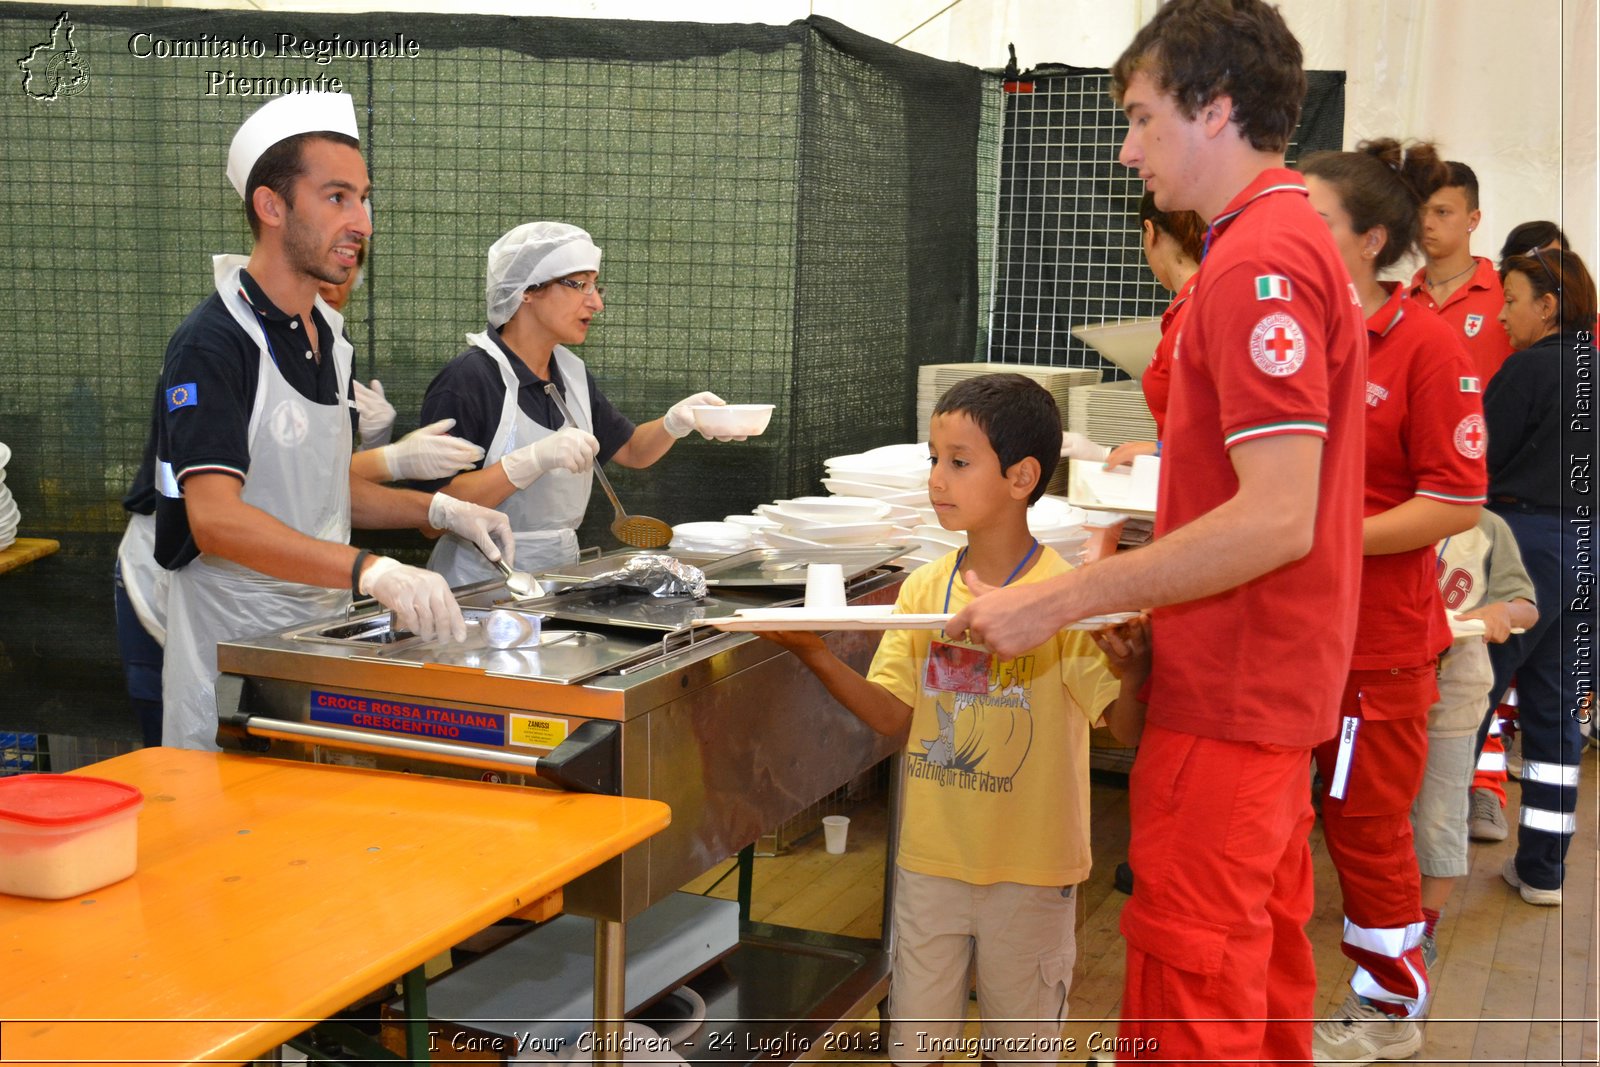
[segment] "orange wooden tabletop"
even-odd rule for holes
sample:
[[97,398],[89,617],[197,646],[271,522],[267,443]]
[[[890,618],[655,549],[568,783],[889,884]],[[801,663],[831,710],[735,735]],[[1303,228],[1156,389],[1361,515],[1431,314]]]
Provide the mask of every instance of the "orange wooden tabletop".
[[469,782],[218,753],[152,747],[84,768],[82,773],[130,783],[146,793],[139,819],[139,870],[132,878],[75,899],[43,901],[0,895],[0,1060],[17,1061],[228,1063],[256,1057],[493,922],[535,901],[667,826],[670,810],[659,802]]

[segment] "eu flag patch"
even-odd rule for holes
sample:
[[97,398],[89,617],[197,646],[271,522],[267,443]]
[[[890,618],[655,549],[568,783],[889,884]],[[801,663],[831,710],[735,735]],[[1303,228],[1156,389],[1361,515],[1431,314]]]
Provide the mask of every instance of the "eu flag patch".
[[189,382],[176,385],[169,388],[166,392],[167,411],[171,412],[183,407],[197,406],[198,402],[197,386],[195,382]]

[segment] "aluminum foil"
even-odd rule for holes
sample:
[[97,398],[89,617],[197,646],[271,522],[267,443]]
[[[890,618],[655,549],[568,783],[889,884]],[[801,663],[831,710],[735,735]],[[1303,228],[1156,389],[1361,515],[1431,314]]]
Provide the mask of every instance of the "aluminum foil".
[[707,585],[703,570],[665,554],[640,554],[630,558],[619,568],[562,590],[559,595],[573,592],[610,589],[660,598],[691,597],[702,600],[707,594]]

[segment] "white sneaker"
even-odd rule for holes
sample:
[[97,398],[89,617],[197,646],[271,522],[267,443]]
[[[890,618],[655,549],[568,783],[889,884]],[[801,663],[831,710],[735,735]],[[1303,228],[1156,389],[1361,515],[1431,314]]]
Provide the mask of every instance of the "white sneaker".
[[1368,1064],[1381,1059],[1402,1059],[1410,1057],[1420,1049],[1422,1042],[1421,1027],[1413,1020],[1389,1015],[1351,994],[1333,1017],[1316,1024],[1313,1033],[1314,1062],[1321,1067]]
[[1562,905],[1562,889],[1558,887],[1553,889],[1543,889],[1530,886],[1521,881],[1516,868],[1515,855],[1506,859],[1502,869],[1502,877],[1511,886],[1518,889],[1522,900],[1530,905],[1556,907]]
[[1499,799],[1495,794],[1485,789],[1474,789],[1472,794],[1469,815],[1469,839],[1476,841],[1496,842],[1505,840],[1508,835],[1508,828]]

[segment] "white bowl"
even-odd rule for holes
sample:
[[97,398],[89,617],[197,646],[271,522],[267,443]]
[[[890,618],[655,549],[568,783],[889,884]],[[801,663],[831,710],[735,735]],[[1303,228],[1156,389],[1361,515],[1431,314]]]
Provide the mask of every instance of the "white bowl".
[[800,532],[802,537],[824,544],[872,544],[892,537],[896,527],[890,522],[869,522],[863,523],[838,524],[808,529]]
[[779,548],[810,548],[823,547],[821,542],[774,530],[762,531],[761,535],[770,547]]
[[0,468],[4,468],[7,464],[12,455],[12,450],[4,443],[0,441]]
[[851,481],[869,483],[892,489],[903,490],[925,489],[928,482],[929,472],[927,465],[887,468],[869,463],[829,462],[825,467],[830,477],[841,478]]
[[770,423],[775,404],[727,404],[723,405],[697,405],[692,408],[697,430],[712,436],[756,436],[762,434]]
[[763,516],[752,514],[737,514],[725,516],[723,522],[743,527],[753,532],[768,529],[777,529],[781,527],[781,523]]
[[892,505],[877,500],[849,497],[827,497],[808,496],[773,502],[773,510],[785,518],[793,517],[798,519],[839,523],[882,521],[891,514]]
[[967,540],[965,531],[951,531],[939,526],[923,525],[914,528],[912,534],[919,544],[941,546],[942,550],[958,549],[966,546]]

